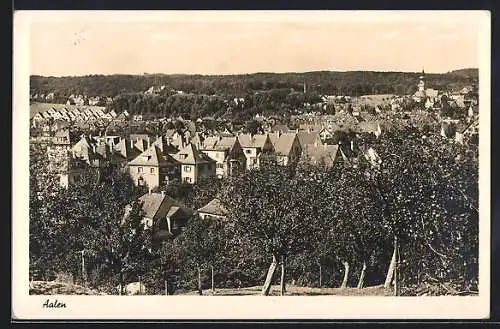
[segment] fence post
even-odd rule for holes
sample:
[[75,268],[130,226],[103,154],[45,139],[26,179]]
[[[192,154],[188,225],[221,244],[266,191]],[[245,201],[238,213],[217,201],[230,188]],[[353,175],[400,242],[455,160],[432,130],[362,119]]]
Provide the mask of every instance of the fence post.
[[322,267],[320,263],[319,265],[319,288],[323,287],[322,286]]

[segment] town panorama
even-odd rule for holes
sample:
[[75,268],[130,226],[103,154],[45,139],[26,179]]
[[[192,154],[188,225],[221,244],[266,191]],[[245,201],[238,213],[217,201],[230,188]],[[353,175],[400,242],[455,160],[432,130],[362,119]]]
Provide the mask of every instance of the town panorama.
[[30,294],[180,295],[356,295],[399,296],[476,295],[478,287],[478,120],[480,111],[477,69],[461,69],[437,75],[420,69],[413,73],[356,71],[350,72],[267,73],[219,76],[153,74],[68,77],[30,76],[30,229],[29,244]]

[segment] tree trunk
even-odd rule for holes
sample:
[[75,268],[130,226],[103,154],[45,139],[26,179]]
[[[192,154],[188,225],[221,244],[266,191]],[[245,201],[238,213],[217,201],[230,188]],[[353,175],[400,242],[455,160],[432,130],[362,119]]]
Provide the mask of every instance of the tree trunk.
[[201,268],[198,266],[198,294],[201,295],[202,295],[202,289],[201,272]]
[[285,257],[283,256],[281,256],[281,279],[280,286],[281,290],[280,295],[282,296],[284,295],[286,291],[285,274],[286,274],[285,270]]
[[215,294],[214,276],[214,269],[212,264],[211,269],[211,285],[212,293]]
[[344,277],[341,286],[342,289],[347,288],[348,279],[349,275],[349,263],[346,261],[343,262],[344,270]]
[[362,270],[360,275],[357,287],[359,289],[363,288],[364,282],[365,277],[366,273],[367,266],[365,261],[364,260]]
[[[393,253],[389,267],[386,277],[385,283],[384,284],[384,288],[389,289],[393,278],[396,266],[396,248],[394,247]],[[395,239],[395,244],[396,242],[396,237]]]
[[273,260],[269,268],[264,285],[262,290],[261,295],[268,296],[271,287],[272,279],[274,275],[277,264],[277,260],[275,255],[273,255]]
[[322,267],[320,263],[319,268],[319,288],[323,287],[322,286]]

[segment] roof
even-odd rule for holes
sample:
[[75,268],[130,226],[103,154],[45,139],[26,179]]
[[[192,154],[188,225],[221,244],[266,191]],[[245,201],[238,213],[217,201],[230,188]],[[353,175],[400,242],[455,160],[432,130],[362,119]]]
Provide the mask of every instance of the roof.
[[272,144],[275,145],[279,138],[279,133],[268,133],[269,138]]
[[294,142],[297,137],[297,133],[285,133],[279,136],[279,138],[275,145],[275,150],[276,154],[281,155],[289,155],[291,151]]
[[425,92],[428,97],[437,97],[438,95],[438,90],[434,89],[427,89],[426,92]]
[[215,198],[205,205],[197,210],[198,213],[203,213],[221,216],[225,216],[229,213],[228,212],[225,207],[223,207],[219,199]]
[[154,220],[167,217],[171,217],[175,214],[176,215],[184,215],[188,216],[193,212],[188,208],[186,207],[178,201],[165,194],[159,193],[147,193],[140,197],[139,201],[143,202],[142,207],[143,211],[145,212],[144,216]]
[[206,138],[203,143],[203,149],[208,150],[214,150],[223,151],[232,149],[232,148],[237,140],[236,137],[215,137],[211,136]]
[[[174,156],[175,159],[184,164],[212,163],[216,161],[214,160],[207,155],[196,148],[193,144],[189,143],[187,146],[182,149],[177,153]],[[187,156],[183,158],[180,157],[184,154]]]
[[146,140],[142,139],[138,139],[136,143],[135,142],[134,147],[140,150],[141,152],[146,150],[148,147]]
[[421,90],[419,90],[415,92],[414,96],[419,97],[426,97],[426,95],[425,91]]
[[319,131],[313,132],[298,131],[297,136],[301,145],[302,146],[310,144],[314,144],[319,138]]
[[152,146],[136,157],[136,158],[129,162],[129,165],[138,166],[159,166],[174,165],[178,162],[171,156],[167,154],[163,154],[160,148],[156,145],[152,145]]
[[240,134],[239,136],[238,134],[238,139],[241,146],[245,148],[263,148],[265,144],[268,137],[268,135],[266,134],[257,134],[253,135],[247,134]]
[[337,152],[339,151],[339,145],[320,145],[316,146],[312,145],[305,145],[302,150],[301,160],[309,162],[313,164],[319,164],[323,163],[327,167],[332,167],[334,163],[337,156]]
[[165,135],[167,137],[173,137],[176,132],[176,130],[174,129],[167,129]]
[[179,150],[178,148],[169,142],[167,137],[161,136],[154,141],[151,145],[155,145],[159,147],[163,154],[174,154],[178,152]]
[[361,132],[377,132],[379,128],[379,124],[378,122],[370,121],[371,122],[365,121],[361,121],[363,122],[359,122],[357,126],[357,130]]
[[272,127],[271,126],[271,131],[274,132],[289,132],[289,130],[290,130],[288,126],[283,124],[277,124]]

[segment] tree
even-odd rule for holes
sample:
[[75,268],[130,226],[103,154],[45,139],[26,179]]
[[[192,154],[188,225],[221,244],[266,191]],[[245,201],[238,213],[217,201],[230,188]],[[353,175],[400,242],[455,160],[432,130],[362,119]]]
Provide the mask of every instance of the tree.
[[227,180],[226,184],[222,190],[221,201],[230,214],[229,218],[234,222],[236,233],[241,236],[249,236],[251,241],[259,246],[263,252],[271,256],[272,260],[262,292],[263,295],[269,295],[270,286],[278,261],[282,264],[281,294],[285,293],[285,278],[286,260],[311,246],[316,232],[320,229],[317,224],[316,217],[318,210],[314,203],[309,202],[314,198],[314,193],[318,191],[315,184],[303,175],[296,175],[294,167],[272,165],[264,165],[258,169],[242,173]]
[[[394,277],[395,293],[399,293],[398,269],[401,269],[402,277],[407,284],[420,281],[423,276],[438,277],[452,280],[453,274],[462,273],[471,267],[459,261],[460,265],[449,261],[450,257],[443,250],[447,250],[461,259],[467,258],[467,264],[474,264],[477,256],[473,247],[467,256],[460,247],[464,238],[473,246],[477,241],[477,194],[477,159],[474,155],[474,151],[467,151],[464,146],[451,145],[434,137],[422,139],[416,129],[408,128],[404,130],[392,131],[379,140],[375,147],[382,160],[382,166],[372,171],[372,179],[384,204],[384,224],[387,237],[392,236],[394,243],[393,253],[386,279],[387,288]],[[471,170],[470,178],[460,174],[462,170]],[[448,248],[457,248],[452,251]]]
[[[105,286],[110,290],[114,289],[116,283],[123,284],[126,277],[141,275],[151,255],[151,231],[142,225],[141,205],[137,203],[138,191],[126,174],[111,168],[94,168],[90,167],[83,171],[80,182],[65,189],[56,188],[54,184],[50,189],[39,190],[39,180],[45,173],[33,167],[34,171],[32,175],[30,214],[30,256],[33,261],[33,266],[56,272],[60,271],[79,275],[86,282],[88,272],[92,273],[90,285]],[[83,260],[87,266],[80,270]]]
[[247,120],[245,127],[248,133],[254,135],[262,131],[262,127],[260,123],[258,121],[254,120],[249,120],[248,122]]

